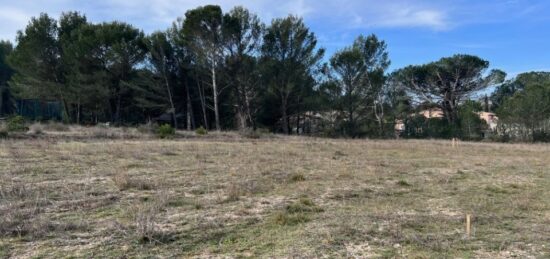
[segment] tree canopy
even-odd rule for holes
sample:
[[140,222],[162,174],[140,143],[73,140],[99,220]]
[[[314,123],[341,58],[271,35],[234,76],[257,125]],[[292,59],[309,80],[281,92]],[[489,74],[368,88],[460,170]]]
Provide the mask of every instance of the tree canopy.
[[[226,12],[216,5],[206,5],[189,10],[168,28],[148,34],[130,24],[120,21],[93,23],[83,14],[76,12],[65,12],[57,19],[45,14],[32,18],[24,29],[18,32],[15,44],[0,41],[0,116],[16,113],[16,100],[29,99],[62,103],[64,120],[69,123],[92,124],[109,121],[116,125],[133,125],[151,122],[168,123],[175,127],[190,130],[201,127],[218,130],[246,130],[262,128],[287,134],[312,134],[337,137],[450,137],[479,138],[491,130],[496,134],[526,134],[532,138],[548,131],[547,95],[550,72],[528,72],[504,82],[506,74],[498,69],[490,69],[489,62],[477,56],[458,54],[426,64],[411,65],[389,73],[390,61],[387,42],[375,35],[359,36],[347,46],[327,57],[316,36],[300,17],[291,15],[274,19],[265,25],[257,15],[240,5]],[[501,118],[498,130],[489,129],[479,114],[481,110],[496,111]],[[440,109],[444,118],[419,116],[426,109]],[[495,86],[494,94],[479,101],[476,94]]]
[[488,75],[484,75],[489,66],[489,62],[478,57],[469,55],[455,55],[451,57],[443,58],[438,61],[423,65],[415,65],[406,67],[395,72],[396,79],[405,87],[418,98],[437,104],[443,111],[447,120],[450,124],[456,123],[458,119],[458,108],[461,102],[483,89],[503,82],[506,74],[502,71],[498,70],[491,70]]

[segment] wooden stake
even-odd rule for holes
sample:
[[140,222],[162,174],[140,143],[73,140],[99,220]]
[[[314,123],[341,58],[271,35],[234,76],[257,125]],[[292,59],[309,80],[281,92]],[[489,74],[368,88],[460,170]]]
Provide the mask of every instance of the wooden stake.
[[466,233],[467,237],[470,237],[471,231],[471,216],[472,215],[468,214],[466,216]]

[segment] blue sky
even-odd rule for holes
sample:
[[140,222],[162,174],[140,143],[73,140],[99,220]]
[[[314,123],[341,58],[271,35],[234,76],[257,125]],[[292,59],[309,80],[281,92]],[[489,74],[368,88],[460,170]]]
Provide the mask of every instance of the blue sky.
[[254,0],[224,0],[210,1],[188,0],[101,0],[88,1],[50,0],[0,0],[0,39],[14,40],[16,31],[24,28],[30,17],[46,12],[57,18],[62,11],[76,10],[86,14],[92,22],[119,20],[128,22],[142,29],[147,33],[168,28],[173,21],[184,14],[186,10],[205,4],[218,4],[226,11],[237,5],[243,5],[259,15],[264,22],[269,23],[273,18],[293,14],[300,15],[317,35],[321,46],[327,49],[327,57],[338,49],[350,44],[357,35],[374,33],[387,42],[392,62],[391,70],[411,64],[421,64],[457,53],[474,54],[490,61],[492,67],[504,70],[511,76],[527,71],[550,71],[550,1],[546,0],[369,0],[290,0],[282,1]]

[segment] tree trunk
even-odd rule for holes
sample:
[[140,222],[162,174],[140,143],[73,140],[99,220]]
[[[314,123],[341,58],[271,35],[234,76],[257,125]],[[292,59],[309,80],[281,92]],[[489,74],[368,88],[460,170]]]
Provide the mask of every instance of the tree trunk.
[[201,102],[201,106],[203,115],[203,119],[204,127],[209,130],[207,117],[206,110],[206,106],[203,89],[199,81],[198,76],[196,80],[197,84],[199,93],[199,97]]
[[192,109],[192,105],[190,95],[189,86],[190,85],[186,84],[186,88],[187,108],[186,117],[187,121],[187,130],[190,131],[191,129],[191,123]]
[[296,134],[299,135],[300,135],[300,115],[298,112],[296,119]]
[[0,115],[1,117],[4,113],[3,101],[4,97],[4,88],[3,90],[4,86],[2,85],[0,85]]
[[68,106],[66,100],[62,98],[62,101],[64,108],[66,116],[66,117],[69,121],[70,123],[71,121],[71,120]]
[[[168,78],[167,78],[165,69],[163,64],[163,75],[169,99],[169,100],[171,107],[172,116],[173,118],[174,128],[177,129],[178,127],[176,113],[175,105],[174,104],[171,90],[169,84]],[[163,63],[164,65],[164,62]]]
[[212,81],[213,95],[214,106],[215,118],[215,123],[216,131],[220,131],[219,113],[218,104],[218,94],[216,80],[216,78],[215,63],[211,68]]
[[121,104],[121,97],[120,92],[117,96],[116,110],[115,113],[115,121],[116,125],[119,125],[120,123]]
[[76,121],[77,125],[80,125],[80,108],[81,110],[80,98],[78,98],[77,107]]
[[286,98],[283,98],[281,107],[282,119],[282,125],[284,134],[289,135],[289,128],[287,112],[287,102]]
[[253,129],[256,130],[256,128],[254,120],[252,117],[252,115],[250,105],[250,101],[248,96],[249,95],[245,93],[245,97],[246,113],[247,118],[249,121],[250,125],[252,125]]

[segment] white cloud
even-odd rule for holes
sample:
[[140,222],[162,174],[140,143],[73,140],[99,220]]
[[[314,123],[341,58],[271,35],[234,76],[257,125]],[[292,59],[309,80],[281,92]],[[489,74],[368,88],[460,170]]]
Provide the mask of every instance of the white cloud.
[[543,8],[539,5],[528,5],[516,0],[510,0],[506,2],[498,0],[477,1],[465,0],[442,0],[438,1],[422,0],[343,0],[339,1],[329,0],[283,0],[279,1],[265,0],[212,0],[207,3],[202,0],[103,0],[85,1],[53,0],[49,1],[37,0],[16,1],[8,0],[0,0],[0,38],[14,39],[16,30],[23,29],[31,16],[36,16],[41,12],[46,12],[55,17],[63,11],[76,10],[85,13],[91,21],[97,22],[113,20],[127,21],[149,32],[155,30],[165,29],[178,17],[183,16],[188,9],[207,4],[218,4],[226,11],[237,5],[245,6],[260,16],[265,23],[274,18],[294,14],[305,17],[306,22],[315,22],[323,27],[336,28],[341,31],[351,28],[425,28],[437,31],[448,30],[465,23],[479,22],[496,17],[507,17],[518,12],[531,14]]
[[390,12],[386,15],[382,15],[379,19],[375,19],[375,20],[367,24],[372,26],[395,27],[425,27],[438,30],[445,29],[450,26],[449,21],[447,21],[446,14],[442,11],[426,9],[414,9],[408,8]]

